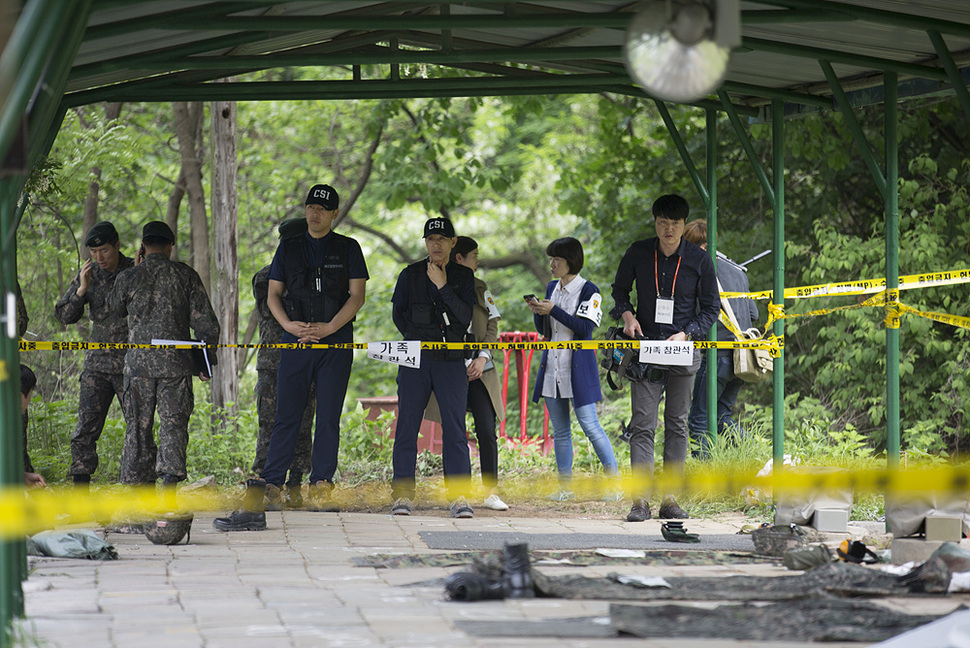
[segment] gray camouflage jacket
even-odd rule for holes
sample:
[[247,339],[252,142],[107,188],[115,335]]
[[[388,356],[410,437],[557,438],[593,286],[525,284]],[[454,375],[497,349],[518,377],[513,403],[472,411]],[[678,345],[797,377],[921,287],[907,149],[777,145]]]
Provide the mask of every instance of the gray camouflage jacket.
[[[92,270],[90,287],[82,297],[77,297],[80,282],[78,276],[74,278],[65,294],[55,305],[55,318],[65,326],[78,322],[84,313],[85,304],[89,305],[89,318],[92,324],[89,342],[123,343],[128,341],[128,323],[125,318],[114,315],[108,307],[108,297],[120,273],[134,266],[133,260],[121,254],[119,258],[119,265],[115,272],[108,272],[95,265]],[[123,374],[126,350],[86,350],[84,365],[86,370],[112,374]]]
[[[117,316],[127,318],[130,343],[148,344],[154,339],[191,340],[190,328],[195,332],[195,338],[217,344],[220,333],[220,326],[198,273],[186,264],[169,260],[163,253],[148,254],[142,263],[121,273],[116,280],[114,288],[109,297],[109,307]],[[162,378],[196,375],[191,353],[187,350],[165,349],[130,349],[126,356],[125,374],[130,376]]]

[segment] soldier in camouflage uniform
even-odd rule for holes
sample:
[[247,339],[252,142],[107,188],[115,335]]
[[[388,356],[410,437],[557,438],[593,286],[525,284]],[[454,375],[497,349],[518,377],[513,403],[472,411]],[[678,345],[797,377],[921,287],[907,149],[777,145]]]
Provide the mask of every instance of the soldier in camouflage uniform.
[[[124,407],[128,426],[121,461],[121,482],[127,484],[147,484],[160,477],[167,486],[186,479],[186,454],[188,442],[188,422],[194,407],[192,376],[198,374],[204,381],[208,378],[196,368],[190,351],[174,349],[130,349],[126,356],[124,374]],[[143,226],[143,246],[135,267],[120,273],[108,303],[116,315],[127,318],[130,343],[150,344],[152,339],[190,340],[190,326],[198,339],[213,343],[219,340],[220,326],[198,273],[186,264],[169,260],[176,237],[164,222],[154,221]],[[157,448],[153,434],[153,424],[156,407],[160,418],[159,443]]]
[[[261,474],[267,455],[271,436],[275,422],[277,402],[277,376],[280,354],[280,349],[259,348],[257,355],[257,370],[258,376],[256,388],[259,429],[255,458],[252,469],[257,475]],[[297,438],[293,461],[290,465],[286,488],[286,501],[289,506],[299,508],[302,504],[301,484],[303,475],[309,472],[312,447],[311,435],[315,408],[315,399],[307,399],[307,405]],[[253,276],[252,285],[259,321],[259,344],[277,344],[281,342],[283,329],[272,315],[267,303],[269,266],[265,266]],[[305,219],[294,219],[280,225],[280,238],[306,231]],[[298,229],[303,231],[289,232],[289,228],[294,227],[293,222]],[[310,392],[315,393],[315,380]]]
[[[128,324],[125,318],[116,316],[109,311],[107,300],[119,273],[133,266],[133,260],[120,253],[119,235],[112,223],[103,221],[94,225],[87,234],[84,241],[92,256],[83,266],[55,307],[55,317],[65,326],[79,321],[87,303],[91,322],[90,342],[125,343],[128,338]],[[71,439],[72,462],[69,471],[75,484],[88,484],[99,463],[96,445],[101,434],[109,408],[114,397],[123,403],[125,350],[87,350],[80,379],[77,427]]]

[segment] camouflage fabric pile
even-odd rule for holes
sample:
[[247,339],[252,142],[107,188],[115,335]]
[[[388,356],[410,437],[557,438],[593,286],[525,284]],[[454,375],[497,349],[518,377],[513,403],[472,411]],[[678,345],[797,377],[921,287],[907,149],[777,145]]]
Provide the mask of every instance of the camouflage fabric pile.
[[573,575],[552,577],[533,570],[533,581],[541,596],[575,599],[728,601],[774,601],[839,597],[882,597],[911,595],[911,589],[891,574],[858,565],[839,562],[824,565],[793,576],[666,577],[671,588],[642,589],[620,584],[607,579]]
[[722,605],[710,610],[678,605],[642,606],[615,604],[610,607],[611,624],[619,633],[645,638],[658,637],[735,639],[753,641],[846,641],[875,642],[887,639],[941,618],[935,615],[907,615],[867,602],[835,599],[789,601],[766,605],[745,604],[739,605]]

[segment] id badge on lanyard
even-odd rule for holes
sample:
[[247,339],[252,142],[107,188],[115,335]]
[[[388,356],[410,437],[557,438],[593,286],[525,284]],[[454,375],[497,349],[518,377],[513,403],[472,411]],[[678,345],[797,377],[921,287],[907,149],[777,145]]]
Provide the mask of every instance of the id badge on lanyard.
[[658,256],[655,249],[655,282],[656,292],[655,323],[669,325],[673,323],[674,305],[674,296],[677,277],[682,258],[678,257],[677,264],[674,275],[670,293],[670,298],[665,298],[661,297],[658,273]]

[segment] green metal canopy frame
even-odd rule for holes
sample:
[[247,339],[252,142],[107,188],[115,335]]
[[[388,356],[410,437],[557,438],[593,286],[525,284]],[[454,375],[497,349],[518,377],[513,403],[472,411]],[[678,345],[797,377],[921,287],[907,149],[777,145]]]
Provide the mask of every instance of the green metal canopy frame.
[[[600,93],[646,96],[630,79],[623,60],[624,33],[633,14],[651,3],[607,0],[570,0],[522,2],[305,1],[107,0],[0,0],[0,24],[12,25],[0,53],[0,291],[9,296],[16,290],[16,229],[26,201],[22,195],[29,170],[48,152],[68,108],[103,101],[173,101],[346,99]],[[784,117],[822,109],[842,111],[885,204],[887,289],[898,287],[896,105],[905,98],[953,93],[970,117],[970,9],[964,0],[759,0],[742,2],[742,41],[732,54],[727,78],[714,96],[690,104],[705,112],[707,121],[706,177],[699,174],[664,102],[655,102],[708,213],[711,257],[716,254],[717,182],[716,130],[721,112],[736,133],[774,210],[774,304],[784,305]],[[0,334],[0,483],[17,484],[22,480],[17,339]],[[0,626],[24,612],[20,583],[27,569],[22,542],[12,542],[0,551]],[[887,434],[890,463],[899,456],[899,330],[887,328]],[[854,107],[884,104],[886,160],[877,161],[852,113]],[[247,80],[213,83],[224,78],[251,79],[253,72],[284,67],[343,69],[344,79],[286,82]],[[774,460],[780,461],[783,448],[784,353],[775,360],[773,395]],[[745,131],[745,119],[772,124],[772,172],[763,170]],[[715,374],[709,371],[709,398],[716,398]],[[777,321],[773,333],[783,339],[784,322]],[[3,319],[14,317],[3,299]]]

